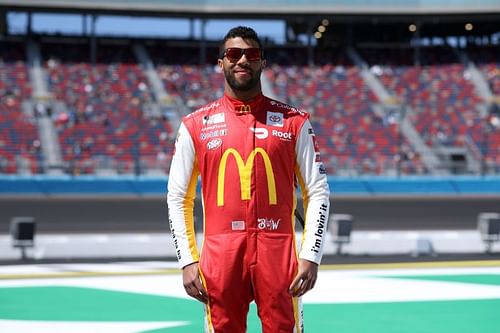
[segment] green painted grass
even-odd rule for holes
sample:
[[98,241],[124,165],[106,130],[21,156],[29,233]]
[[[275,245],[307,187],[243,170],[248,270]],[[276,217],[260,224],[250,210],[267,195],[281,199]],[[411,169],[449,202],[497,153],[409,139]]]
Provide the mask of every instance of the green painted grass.
[[[203,331],[203,306],[195,301],[168,297],[86,288],[53,286],[55,287],[44,287],[0,288],[0,319],[33,320],[92,321],[186,321],[193,323],[188,326],[149,331],[148,333],[194,333]],[[489,300],[445,301],[382,303],[324,304],[304,304],[305,332],[379,333],[500,333],[500,299]],[[253,303],[248,319],[248,333],[260,332],[260,323]]]
[[97,289],[74,287],[22,287],[18,288],[0,288],[0,318],[7,319],[51,320],[72,321],[152,321],[175,320],[189,320],[197,310],[203,310],[202,306],[188,300],[175,298]]
[[446,282],[452,282],[471,283],[476,284],[495,285],[500,286],[500,275],[492,274],[476,274],[472,275],[426,275],[404,276],[385,276],[388,278],[406,279],[417,280],[439,281]]
[[305,305],[305,330],[309,332],[375,333],[500,333],[500,299],[494,300],[451,301],[413,302],[383,303],[371,303],[311,305]]

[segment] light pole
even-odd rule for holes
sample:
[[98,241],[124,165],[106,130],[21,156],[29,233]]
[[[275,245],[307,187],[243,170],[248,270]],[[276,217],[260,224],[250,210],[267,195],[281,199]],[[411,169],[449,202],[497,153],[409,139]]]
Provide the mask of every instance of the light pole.
[[397,126],[398,134],[398,149],[397,170],[397,177],[399,178],[401,175],[402,162],[404,153],[402,148],[403,142],[403,132],[402,128],[406,115],[406,110],[405,106],[400,106],[398,109],[398,128]]
[[487,119],[484,124],[482,140],[482,145],[481,171],[481,176],[485,176],[487,173],[487,158],[489,145],[488,144],[488,138],[489,128],[488,119],[489,117],[487,115]]

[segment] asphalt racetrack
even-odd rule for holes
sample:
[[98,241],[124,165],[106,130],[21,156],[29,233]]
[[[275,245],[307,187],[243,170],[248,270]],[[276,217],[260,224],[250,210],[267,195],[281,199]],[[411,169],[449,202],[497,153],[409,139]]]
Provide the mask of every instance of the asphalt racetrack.
[[[10,219],[15,216],[34,216],[37,221],[37,231],[41,233],[115,232],[169,232],[166,199],[156,197],[148,198],[126,197],[70,197],[40,197],[0,198],[0,233],[8,233]],[[452,230],[477,229],[477,215],[482,212],[498,212],[500,208],[500,200],[496,197],[400,197],[334,197],[331,202],[332,212],[353,215],[355,230]],[[197,202],[195,209],[197,220],[201,221],[201,203]],[[201,223],[197,222],[197,230],[202,231]]]

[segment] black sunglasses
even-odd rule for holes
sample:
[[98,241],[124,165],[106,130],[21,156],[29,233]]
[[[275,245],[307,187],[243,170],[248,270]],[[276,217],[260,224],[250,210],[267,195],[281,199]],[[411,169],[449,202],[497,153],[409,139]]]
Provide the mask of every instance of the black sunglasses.
[[222,55],[221,58],[226,57],[229,61],[234,62],[238,61],[243,55],[245,55],[248,61],[254,61],[259,60],[263,57],[262,56],[260,48],[227,48]]

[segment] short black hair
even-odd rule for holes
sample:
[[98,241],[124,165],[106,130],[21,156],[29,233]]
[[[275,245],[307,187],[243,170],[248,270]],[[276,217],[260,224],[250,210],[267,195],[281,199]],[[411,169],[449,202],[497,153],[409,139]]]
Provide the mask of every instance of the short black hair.
[[224,53],[225,49],[225,45],[226,41],[230,39],[239,37],[243,39],[249,39],[255,41],[258,45],[261,51],[261,57],[264,58],[264,51],[263,46],[260,40],[258,35],[255,30],[249,27],[245,26],[238,26],[229,30],[221,42],[219,46],[219,58],[223,58]]

